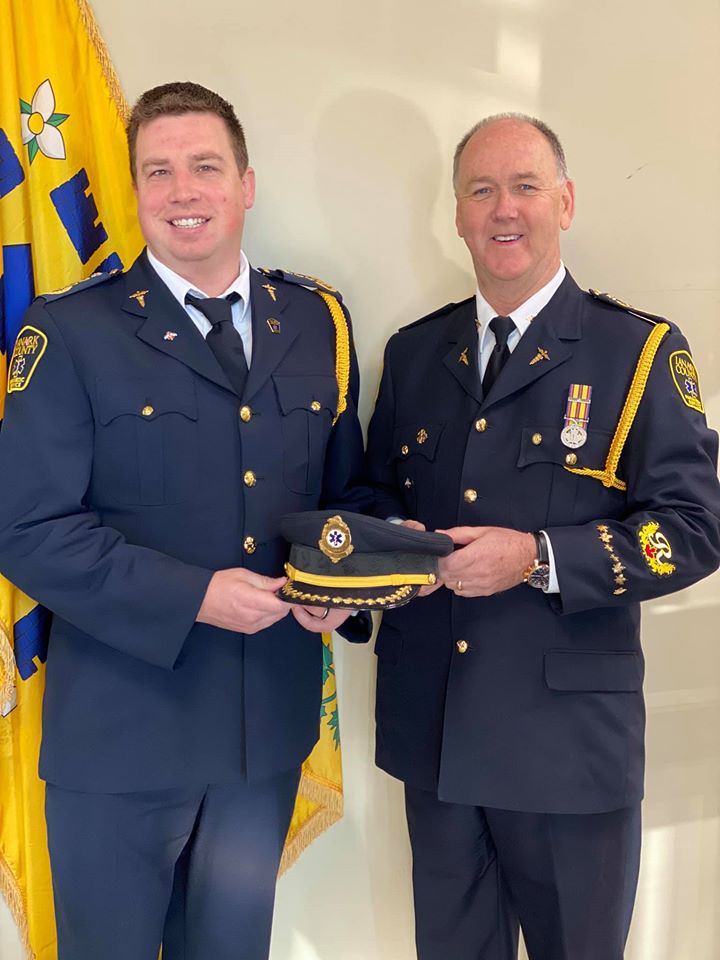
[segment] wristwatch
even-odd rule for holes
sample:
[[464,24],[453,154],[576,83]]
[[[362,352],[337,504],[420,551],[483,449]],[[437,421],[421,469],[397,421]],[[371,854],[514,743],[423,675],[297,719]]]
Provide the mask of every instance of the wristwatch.
[[523,581],[532,587],[544,590],[548,589],[550,582],[550,574],[549,555],[546,540],[544,534],[537,532],[533,532],[536,546],[536,558],[523,574]]

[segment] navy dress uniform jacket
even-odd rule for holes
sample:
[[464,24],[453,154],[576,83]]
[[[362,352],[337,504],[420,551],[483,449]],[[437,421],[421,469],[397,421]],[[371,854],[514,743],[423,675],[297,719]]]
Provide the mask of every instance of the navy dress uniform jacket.
[[[644,757],[643,663],[639,602],[689,585],[715,569],[720,559],[720,494],[716,473],[717,435],[707,427],[704,414],[690,405],[698,383],[684,384],[671,372],[670,359],[688,345],[674,325],[661,343],[616,473],[625,491],[566,469],[574,452],[578,468],[603,469],[637,363],[653,323],[582,292],[568,275],[551,301],[532,322],[487,396],[483,398],[478,369],[474,298],[446,308],[398,332],[388,343],[379,395],[368,438],[369,471],[377,492],[377,514],[420,519],[430,531],[461,525],[508,527],[523,531],[546,530],[552,543],[561,592],[552,596],[524,585],[487,598],[458,598],[447,588],[384,615],[377,642],[377,764],[389,773],[446,801],[540,813],[594,813],[632,805],[642,797]],[[573,452],[560,441],[570,384],[593,386],[586,444]],[[670,546],[672,561],[654,571],[640,534]]]
[[127,274],[90,282],[63,296],[38,298],[25,318],[43,351],[20,390],[9,392],[0,443],[0,564],[4,574],[54,613],[48,652],[40,773],[43,778],[67,789],[106,792],[149,790],[250,778],[254,781],[300,765],[317,740],[322,684],[322,643],[289,616],[259,634],[243,635],[194,622],[213,571],[237,566],[270,576],[281,576],[288,549],[277,528],[283,513],[326,506],[362,509],[362,436],[356,413],[359,377],[351,338],[347,408],[337,420],[336,331],[325,303],[315,291],[251,270],[253,353],[245,394],[239,399],[198,330],[142,255]]

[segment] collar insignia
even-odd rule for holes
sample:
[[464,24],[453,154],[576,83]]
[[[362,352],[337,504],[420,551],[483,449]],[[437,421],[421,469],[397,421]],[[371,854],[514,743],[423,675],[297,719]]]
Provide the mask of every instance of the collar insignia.
[[543,348],[539,346],[536,355],[530,360],[529,365],[534,365],[542,360],[550,360],[549,353]]
[[168,330],[164,335],[163,338],[164,341],[169,341],[171,342],[175,340],[177,336],[176,332]]
[[268,283],[268,284],[261,285],[263,289],[266,289],[271,298],[273,302],[276,302],[276,287],[275,287]]
[[131,294],[129,298],[137,301],[140,307],[144,309],[145,307],[145,297],[147,293],[148,295],[149,290],[138,290]]

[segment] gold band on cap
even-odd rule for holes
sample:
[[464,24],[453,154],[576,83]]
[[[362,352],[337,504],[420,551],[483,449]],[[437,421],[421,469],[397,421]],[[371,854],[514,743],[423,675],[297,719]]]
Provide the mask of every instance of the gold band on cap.
[[290,579],[314,586],[344,588],[357,588],[414,585],[430,585],[435,584],[437,579],[435,574],[392,574],[362,577],[358,576],[342,577],[318,575],[299,570],[289,563],[285,563],[285,572]]

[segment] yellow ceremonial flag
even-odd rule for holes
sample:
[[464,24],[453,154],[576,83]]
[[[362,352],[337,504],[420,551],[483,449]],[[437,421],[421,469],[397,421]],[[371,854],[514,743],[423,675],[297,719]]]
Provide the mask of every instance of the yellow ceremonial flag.
[[292,865],[307,846],[321,833],[343,816],[343,794],[338,702],[331,635],[323,634],[323,684],[319,739],[313,751],[303,765],[298,794],[280,865],[281,874]]
[[[126,105],[88,3],[83,0],[1,0],[0,5],[0,370],[4,383],[7,363],[25,312],[35,294],[65,287],[98,271],[128,266],[142,248],[129,172],[124,128]],[[28,958],[56,959],[55,927],[44,815],[44,786],[37,775],[48,614],[0,577],[0,888],[14,916]],[[0,417],[5,391],[0,390]],[[2,470],[12,470],[12,464],[1,464]]]

